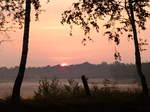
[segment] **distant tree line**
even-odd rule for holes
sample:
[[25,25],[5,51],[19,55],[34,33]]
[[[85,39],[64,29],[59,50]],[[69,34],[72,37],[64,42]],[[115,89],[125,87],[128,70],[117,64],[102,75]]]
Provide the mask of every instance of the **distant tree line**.
[[[96,78],[107,79],[111,79],[115,80],[119,82],[125,80],[127,81],[125,82],[140,82],[138,77],[136,73],[136,69],[134,64],[127,64],[121,63],[116,61],[115,63],[109,64],[107,62],[103,62],[100,64],[91,64],[87,62],[81,64],[75,65],[66,66],[66,67],[62,69],[60,65],[52,66],[49,65],[41,67],[29,67],[26,69],[25,76],[25,81],[39,81],[39,80],[47,78],[47,79],[60,78],[70,79],[71,78],[79,78],[83,75],[86,75],[89,79]],[[0,82],[12,81],[15,79],[16,75],[17,72],[19,68],[17,67],[13,67],[9,68],[5,67],[1,67],[0,70]],[[150,69],[150,62],[149,62],[141,64],[143,65],[143,71],[145,74],[148,81],[149,84],[150,82],[150,75],[149,77],[150,72],[149,67]]]

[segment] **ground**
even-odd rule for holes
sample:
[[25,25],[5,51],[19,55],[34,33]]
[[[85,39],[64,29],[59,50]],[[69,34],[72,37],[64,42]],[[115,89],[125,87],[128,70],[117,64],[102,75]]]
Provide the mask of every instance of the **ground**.
[[83,97],[79,96],[81,97],[55,98],[31,99],[25,99],[20,102],[22,103],[16,104],[11,103],[9,100],[0,100],[0,106],[1,112],[12,112],[10,111],[17,112],[111,112],[109,111],[118,112],[150,112],[150,97],[136,96],[137,97],[133,96],[124,97],[120,96],[120,97],[102,96],[97,97],[93,96],[85,96]]

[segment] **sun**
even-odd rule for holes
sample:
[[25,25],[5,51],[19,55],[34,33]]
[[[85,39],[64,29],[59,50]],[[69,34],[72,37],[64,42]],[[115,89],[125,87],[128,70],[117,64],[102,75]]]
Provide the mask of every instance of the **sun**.
[[69,65],[66,63],[62,63],[61,62],[60,66],[64,67]]

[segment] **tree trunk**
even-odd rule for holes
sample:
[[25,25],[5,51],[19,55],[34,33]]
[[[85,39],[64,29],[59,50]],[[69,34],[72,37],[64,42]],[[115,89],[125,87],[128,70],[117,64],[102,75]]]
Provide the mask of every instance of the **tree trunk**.
[[81,77],[84,88],[87,96],[91,96],[90,90],[88,84],[87,79],[83,74],[82,77]]
[[142,86],[143,92],[144,95],[148,95],[148,88],[147,84],[146,79],[142,71],[141,57],[140,53],[138,40],[136,27],[135,23],[134,12],[133,11],[132,0],[129,0],[129,4],[130,16],[130,20],[132,27],[134,40],[135,50],[135,59],[137,72],[140,78]]
[[31,6],[31,2],[30,0],[26,0],[25,16],[24,31],[23,40],[22,53],[21,60],[19,68],[19,71],[16,79],[14,85],[12,95],[12,101],[15,102],[20,102],[20,91],[24,76],[26,66],[27,58],[28,50],[29,36],[30,20]]

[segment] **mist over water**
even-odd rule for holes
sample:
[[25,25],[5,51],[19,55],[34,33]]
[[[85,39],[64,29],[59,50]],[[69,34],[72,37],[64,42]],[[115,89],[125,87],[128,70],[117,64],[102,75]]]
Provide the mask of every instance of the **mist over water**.
[[[24,98],[29,98],[33,97],[34,93],[38,88],[39,84],[39,82],[23,82],[21,90],[21,96]],[[0,98],[5,98],[9,96],[11,96],[12,90],[13,88],[13,84],[15,83],[11,82],[0,82]],[[128,83],[118,83],[114,84],[110,84],[109,86],[114,86],[120,89],[120,90],[124,90],[122,91],[130,89],[130,90],[134,89],[132,90],[136,89],[140,89],[140,88],[139,84],[135,83],[128,84]],[[99,88],[104,87],[104,85],[102,81],[105,79],[89,79],[88,82],[90,87],[95,86],[95,85],[99,87]],[[68,84],[68,79],[59,79],[60,84]],[[82,87],[82,83],[80,79],[75,79],[75,81],[79,82],[79,86],[80,84]]]

